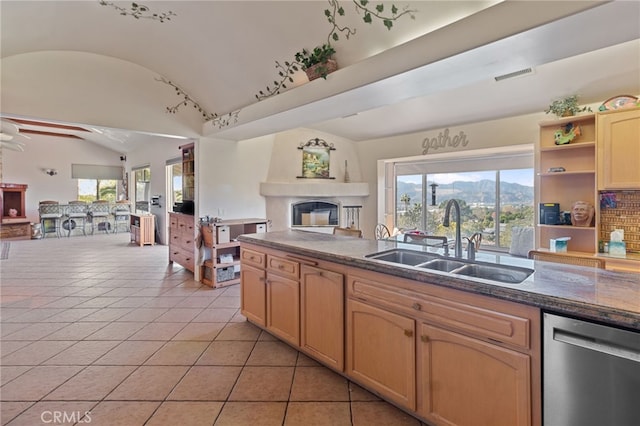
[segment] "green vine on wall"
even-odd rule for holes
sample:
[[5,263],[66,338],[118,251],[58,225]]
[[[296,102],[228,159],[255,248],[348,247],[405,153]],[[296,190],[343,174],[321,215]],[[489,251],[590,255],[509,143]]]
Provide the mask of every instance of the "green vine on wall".
[[213,125],[220,129],[229,125],[237,122],[240,110],[230,112],[221,116],[215,113],[210,113],[207,111],[195,100],[177,85],[163,77],[159,78],[154,79],[168,85],[174,88],[176,95],[182,98],[180,102],[172,106],[166,107],[166,112],[173,114],[177,113],[180,107],[190,105],[199,112],[205,121],[211,121]]
[[273,84],[274,84],[273,88],[267,85],[265,90],[261,90],[254,96],[259,100],[266,98],[279,93],[281,89],[286,89],[287,82],[293,83],[292,75],[300,69],[300,64],[296,61],[290,62],[285,60],[283,64],[275,60],[276,65],[275,67],[278,71],[279,80],[274,80]]
[[[361,14],[364,22],[370,24],[375,20],[380,20],[388,30],[392,29],[394,21],[406,15],[413,19],[417,10],[409,9],[408,5],[400,9],[394,4],[391,5],[390,11],[385,11],[385,4],[379,3],[372,7],[369,0],[352,0],[356,13]],[[275,61],[279,79],[273,81],[273,87],[269,86],[255,95],[256,99],[261,100],[280,93],[281,89],[286,89],[288,83],[293,83],[293,74],[300,69],[305,69],[317,62],[305,63],[300,59],[309,58],[309,52],[313,52],[315,49],[310,50],[305,49],[295,54],[295,59],[283,62]],[[339,0],[328,0],[330,9],[324,9],[324,14],[331,26],[326,42],[320,49],[332,49],[331,41],[338,41],[341,33],[348,40],[351,36],[356,34],[356,29],[346,26],[339,26],[338,17],[343,17],[346,13]],[[326,74],[322,76],[326,78]]]
[[[386,12],[384,4],[379,3],[372,8],[369,7],[370,0],[352,0],[356,13],[363,14],[362,18],[365,23],[370,24],[376,19],[382,22],[387,29],[391,30],[395,21],[405,15],[409,15],[411,19],[415,19],[415,14],[418,10],[409,9],[407,5],[401,10],[394,4],[391,5],[390,15]],[[324,13],[332,28],[327,38],[327,42],[339,40],[339,33],[342,33],[347,40],[352,35],[356,35],[356,30],[346,26],[340,27],[337,22],[336,15],[341,16],[345,15],[344,9],[340,4],[338,0],[328,0],[328,1],[333,10],[325,9]]]
[[[267,86],[265,90],[261,90],[255,96],[259,101],[280,93],[281,89],[286,89],[288,83],[294,83],[293,76],[298,70],[308,68],[309,56],[316,49],[309,51],[304,49],[296,54],[294,60],[280,62],[275,61],[279,79],[273,81],[273,87]],[[371,8],[369,0],[352,0],[356,13],[362,14],[362,18],[365,23],[370,24],[375,20],[380,20],[389,31],[393,26],[394,21],[406,15],[414,19],[417,11],[410,9],[406,5],[401,11],[395,4],[391,5],[390,12],[386,12],[384,4],[379,3]],[[221,116],[215,113],[209,113],[196,101],[183,90],[164,77],[156,80],[171,86],[175,89],[177,95],[182,98],[178,103],[172,106],[166,107],[166,112],[174,114],[183,106],[192,105],[201,115],[205,121],[211,121],[214,126],[221,128],[237,122],[240,110],[230,112]],[[321,47],[326,51],[333,51],[330,41],[338,41],[341,33],[348,40],[351,36],[356,34],[356,29],[346,26],[339,26],[337,17],[345,16],[345,11],[338,0],[328,0],[330,8],[324,10],[324,14],[331,26],[326,43]],[[99,4],[112,7],[124,16],[131,16],[137,19],[150,19],[162,22],[168,21],[177,14],[171,11],[153,14],[147,6],[133,2],[128,9],[103,0],[99,0]]]
[[99,4],[103,6],[108,6],[112,7],[118,11],[121,16],[131,16],[136,19],[149,19],[158,21],[162,23],[171,20],[171,16],[177,16],[174,12],[170,11],[158,13],[154,13],[150,11],[150,8],[142,4],[132,2],[129,8],[122,7],[117,5],[112,2],[108,2],[104,0],[99,0]]

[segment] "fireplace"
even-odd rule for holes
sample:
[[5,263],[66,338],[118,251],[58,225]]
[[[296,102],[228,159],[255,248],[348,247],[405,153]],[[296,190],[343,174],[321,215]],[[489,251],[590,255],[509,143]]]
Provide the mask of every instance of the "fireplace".
[[291,204],[291,227],[323,227],[321,226],[330,227],[339,226],[340,210],[340,204],[336,202],[312,200],[296,202]]

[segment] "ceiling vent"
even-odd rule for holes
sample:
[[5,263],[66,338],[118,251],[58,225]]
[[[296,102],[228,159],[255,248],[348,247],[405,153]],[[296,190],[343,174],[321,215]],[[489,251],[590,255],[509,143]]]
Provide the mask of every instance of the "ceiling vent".
[[526,68],[513,72],[509,73],[494,77],[494,78],[496,82],[501,81],[507,79],[516,77],[532,73],[533,72],[532,68]]

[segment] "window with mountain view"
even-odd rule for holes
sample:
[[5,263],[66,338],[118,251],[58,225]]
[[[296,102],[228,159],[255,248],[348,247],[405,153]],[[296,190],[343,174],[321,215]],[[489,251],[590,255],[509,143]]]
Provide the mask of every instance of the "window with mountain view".
[[482,247],[492,247],[498,250],[508,250],[511,242],[511,229],[515,226],[534,226],[534,176],[532,168],[488,170],[457,172],[407,174],[396,173],[395,184],[395,224],[398,229],[418,229],[432,235],[445,235],[450,238],[455,238],[455,219],[452,212],[450,228],[442,226],[446,202],[453,198],[459,201],[461,209],[461,229],[463,237],[478,232],[482,233]]

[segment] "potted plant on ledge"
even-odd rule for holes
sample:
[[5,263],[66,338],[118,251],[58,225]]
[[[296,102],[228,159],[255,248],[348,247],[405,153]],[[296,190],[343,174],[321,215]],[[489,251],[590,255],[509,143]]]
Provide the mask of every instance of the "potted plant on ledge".
[[306,73],[310,82],[311,81],[320,77],[325,79],[328,74],[337,70],[337,62],[331,58],[335,53],[335,49],[330,44],[326,43],[321,46],[316,47],[311,51],[304,49],[300,52],[296,52],[295,59]]
[[578,106],[578,99],[577,95],[573,95],[568,97],[561,99],[553,101],[545,111],[547,114],[552,113],[559,117],[566,117],[573,116],[581,112],[586,112],[584,111],[592,112],[591,108],[586,106],[582,107]]

